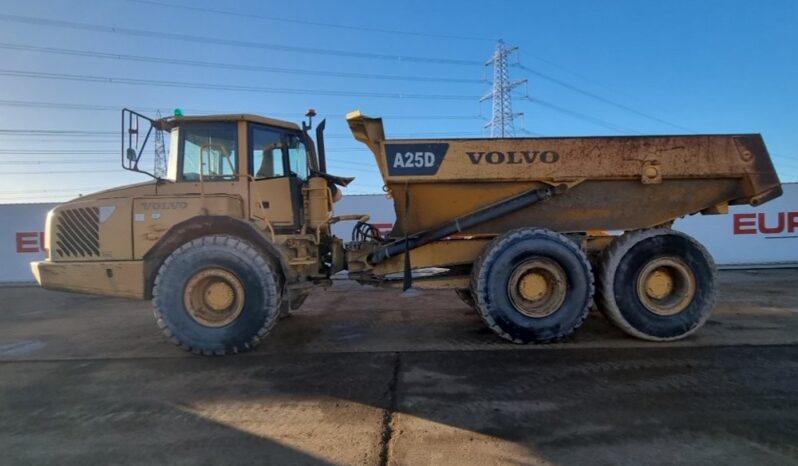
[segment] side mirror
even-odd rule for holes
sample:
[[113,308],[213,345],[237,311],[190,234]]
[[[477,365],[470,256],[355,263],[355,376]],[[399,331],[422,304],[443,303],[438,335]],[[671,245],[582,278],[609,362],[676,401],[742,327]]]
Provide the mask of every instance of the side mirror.
[[307,123],[304,122],[302,123],[303,131],[307,131],[311,129],[312,127],[312,118],[317,115],[315,109],[309,108],[305,115],[308,119]]
[[[121,131],[122,141],[122,155],[121,153],[122,168],[129,170],[147,174],[157,179],[155,175],[139,168],[139,163],[146,145],[155,128],[156,121],[132,110],[123,108],[122,113]],[[147,126],[149,126],[143,134],[143,129]]]

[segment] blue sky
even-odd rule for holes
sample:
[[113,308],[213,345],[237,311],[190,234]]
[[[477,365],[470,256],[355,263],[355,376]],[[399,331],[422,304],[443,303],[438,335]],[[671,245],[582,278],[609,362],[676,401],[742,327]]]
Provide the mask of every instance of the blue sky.
[[[98,189],[147,179],[119,170],[119,109],[125,106],[169,113],[176,107],[193,110],[248,111],[298,122],[309,106],[328,119],[330,172],[358,177],[348,193],[378,192],[381,184],[372,156],[350,137],[343,116],[351,109],[384,116],[388,136],[480,136],[491,106],[478,100],[488,89],[489,69],[482,65],[492,52],[498,38],[519,46],[521,67],[511,67],[512,79],[529,79],[527,88],[518,88],[514,108],[525,115],[515,126],[541,135],[591,135],[629,132],[669,134],[681,132],[673,126],[621,109],[620,105],[697,132],[762,132],[783,181],[798,181],[798,1],[549,2],[446,2],[412,1],[295,2],[182,0],[77,0],[71,1],[5,0],[0,15],[0,146],[0,202],[62,200]],[[103,78],[254,87],[258,92],[111,83]],[[20,134],[19,130],[89,131],[95,134],[63,136]],[[521,98],[527,95],[579,113],[583,118],[556,111]],[[170,59],[223,63],[229,67],[203,67],[169,63]],[[317,72],[270,72],[238,69],[241,65]],[[158,32],[156,36],[104,31],[109,27]],[[161,33],[205,37],[209,41],[179,40]],[[374,94],[430,95],[426,98],[388,98]],[[129,56],[164,59],[165,64],[130,60]],[[192,10],[168,5],[224,10],[237,14]],[[128,59],[98,58],[97,54],[126,55]],[[32,76],[40,73],[55,75],[56,80]],[[51,20],[67,22],[68,27],[54,25]],[[342,73],[373,76],[359,77],[334,75]],[[56,49],[58,53],[42,53],[41,48]]]

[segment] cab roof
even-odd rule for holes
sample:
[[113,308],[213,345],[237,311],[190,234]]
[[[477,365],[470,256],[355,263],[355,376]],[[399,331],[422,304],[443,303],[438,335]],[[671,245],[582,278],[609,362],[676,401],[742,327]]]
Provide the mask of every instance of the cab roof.
[[169,129],[180,124],[182,122],[188,122],[197,121],[201,122],[216,121],[241,121],[241,120],[298,131],[300,128],[297,124],[287,121],[274,119],[252,114],[217,114],[215,115],[202,115],[180,116],[173,116],[162,118],[159,122],[163,125],[164,129]]

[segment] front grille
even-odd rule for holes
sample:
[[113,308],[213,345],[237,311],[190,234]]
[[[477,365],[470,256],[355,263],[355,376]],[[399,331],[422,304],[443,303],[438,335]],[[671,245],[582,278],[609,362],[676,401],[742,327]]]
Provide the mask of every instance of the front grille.
[[85,207],[81,208],[65,209],[58,213],[54,230],[55,236],[55,253],[59,256],[66,258],[93,257],[99,257],[99,207]]

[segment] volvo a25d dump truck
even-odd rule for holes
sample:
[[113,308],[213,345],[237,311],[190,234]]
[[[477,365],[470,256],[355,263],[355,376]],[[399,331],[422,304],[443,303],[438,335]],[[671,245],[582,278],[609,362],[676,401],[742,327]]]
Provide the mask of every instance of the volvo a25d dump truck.
[[[353,135],[373,152],[388,196],[395,201],[396,224],[384,235],[362,215],[335,216],[333,206],[351,179],[327,173],[323,137],[324,121],[316,129],[316,144],[310,138],[312,111],[303,125],[252,115],[177,116],[154,120],[129,110],[122,110],[122,164],[125,169],[145,172],[141,154],[155,130],[169,132],[168,173],[151,181],[86,195],[60,205],[48,213],[45,238],[48,259],[31,264],[36,278],[45,288],[152,300],[157,324],[168,338],[185,349],[200,354],[237,353],[261,342],[281,316],[299,307],[312,289],[331,286],[331,275],[344,271],[360,284],[386,287],[452,289],[499,336],[517,343],[558,341],[570,335],[583,321],[595,302],[614,324],[635,337],[658,341],[680,339],[696,331],[707,319],[715,303],[717,287],[713,260],[701,243],[671,227],[676,218],[694,214],[725,214],[731,204],[758,205],[780,195],[782,189],[760,134],[386,140],[381,119],[354,112],[346,116]],[[344,240],[331,234],[332,223],[355,221],[351,237]]]

